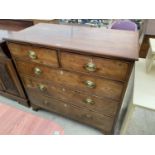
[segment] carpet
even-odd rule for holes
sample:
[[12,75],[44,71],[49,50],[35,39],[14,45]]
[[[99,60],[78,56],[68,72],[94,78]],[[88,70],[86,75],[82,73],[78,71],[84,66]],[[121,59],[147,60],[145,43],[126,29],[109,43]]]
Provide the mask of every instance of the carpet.
[[62,127],[56,123],[50,120],[48,120],[32,114],[30,113],[25,112],[15,108],[2,103],[0,103],[0,135],[53,135],[57,134],[62,135],[64,134],[64,131]]

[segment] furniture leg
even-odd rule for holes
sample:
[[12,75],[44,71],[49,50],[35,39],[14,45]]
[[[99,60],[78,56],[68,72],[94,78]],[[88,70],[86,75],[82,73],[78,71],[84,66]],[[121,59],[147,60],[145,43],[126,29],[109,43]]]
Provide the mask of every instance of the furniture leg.
[[32,106],[32,110],[37,111],[41,108],[37,106],[33,104],[34,105],[30,105]]

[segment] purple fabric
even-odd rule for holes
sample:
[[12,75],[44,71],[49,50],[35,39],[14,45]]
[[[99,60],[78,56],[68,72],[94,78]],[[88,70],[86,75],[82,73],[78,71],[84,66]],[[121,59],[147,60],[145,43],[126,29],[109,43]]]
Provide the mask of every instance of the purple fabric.
[[124,20],[120,20],[115,22],[114,22],[111,27],[111,29],[125,30],[133,31],[137,31],[137,25],[133,22],[129,20],[126,20],[122,21]]

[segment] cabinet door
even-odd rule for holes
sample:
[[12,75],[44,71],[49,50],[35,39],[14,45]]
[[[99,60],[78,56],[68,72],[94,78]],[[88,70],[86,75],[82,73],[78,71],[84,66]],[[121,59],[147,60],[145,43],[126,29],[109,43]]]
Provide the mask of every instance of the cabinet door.
[[0,57],[0,89],[6,92],[7,93],[17,96],[21,97],[25,97],[25,96],[20,83],[15,70],[14,68],[11,60],[7,58]]

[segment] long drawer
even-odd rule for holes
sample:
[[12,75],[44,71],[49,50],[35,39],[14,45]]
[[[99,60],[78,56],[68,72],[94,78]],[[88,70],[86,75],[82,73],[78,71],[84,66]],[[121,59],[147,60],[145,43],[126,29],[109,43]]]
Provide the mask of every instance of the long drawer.
[[114,120],[114,118],[104,116],[88,110],[84,110],[83,108],[79,108],[73,105],[65,103],[66,102],[59,101],[52,98],[49,98],[44,96],[40,96],[40,94],[34,93],[32,93],[32,92],[28,94],[30,100],[33,107],[33,104],[43,108],[59,114],[64,115],[71,118],[87,124],[98,128],[108,133],[111,133],[112,127]]
[[42,95],[50,96],[50,97],[58,99],[68,103],[70,103],[80,107],[84,107],[89,109],[90,110],[95,111],[102,114],[109,116],[113,116],[116,114],[119,104],[120,103],[109,99],[104,98],[100,98],[92,95],[88,95],[80,92],[70,90],[64,87],[58,86],[44,81],[26,77],[22,77],[27,92],[34,92],[39,93]]
[[121,100],[123,90],[124,86],[124,83],[110,80],[102,78],[97,78],[92,76],[88,76],[84,74],[79,74],[67,71],[64,71],[60,69],[56,69],[48,67],[34,63],[30,63],[22,61],[17,60],[16,63],[18,71],[22,74],[27,75],[44,80],[46,80],[57,84],[61,84],[76,90],[84,91],[90,94],[93,94],[98,96],[111,98],[117,100]]
[[8,43],[8,46],[10,50],[12,55],[17,58],[24,60],[26,60],[42,64],[55,67],[58,67],[57,52],[55,49],[50,49],[39,47],[28,45],[19,44],[13,43]]
[[61,62],[63,68],[70,70],[75,70],[81,72],[88,73],[94,75],[102,76],[108,78],[116,80],[125,81],[127,77],[127,75],[129,68],[129,63],[124,61],[108,59],[104,58],[100,58],[91,56],[87,56],[78,54],[73,54],[66,52],[61,52],[60,58]]

